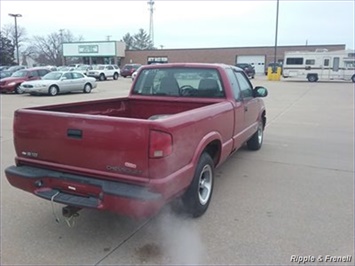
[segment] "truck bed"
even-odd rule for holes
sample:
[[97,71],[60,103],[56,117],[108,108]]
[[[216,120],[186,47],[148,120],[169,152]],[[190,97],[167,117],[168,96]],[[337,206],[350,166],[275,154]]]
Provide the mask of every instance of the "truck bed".
[[150,100],[146,98],[142,99],[116,98],[118,99],[102,100],[87,102],[83,102],[49,106],[29,108],[26,110],[35,110],[55,112],[77,114],[98,115],[114,117],[141,119],[148,119],[154,115],[169,114],[175,114],[186,111],[205,106],[218,102],[218,100],[212,99],[201,100],[197,101],[192,99],[188,99],[183,101],[165,100],[163,101],[155,99]]
[[[157,179],[172,170],[170,169],[152,168],[153,161],[149,159],[150,131],[167,132],[172,135],[174,143],[185,143],[179,152],[169,159],[173,163],[176,158],[187,152],[192,152],[195,147],[185,147],[186,140],[180,139],[180,135],[189,135],[196,139],[195,145],[197,145],[197,140],[202,138],[205,131],[211,130],[208,117],[219,116],[212,119],[217,119],[226,112],[233,116],[230,104],[209,99],[197,102],[191,99],[180,102],[172,100],[157,100],[118,98],[113,99],[20,109],[16,111],[14,122],[14,140],[18,164],[39,167],[74,174],[80,174],[112,180],[125,180],[129,182],[146,183],[153,174]],[[225,127],[222,119],[215,123],[216,128],[225,128],[229,130],[223,133],[231,137],[233,129],[232,125]],[[183,159],[177,159],[182,165],[174,164],[174,168],[178,169],[189,162]],[[191,129],[197,132],[190,133]],[[160,117],[167,119],[156,119]],[[210,107],[214,104],[215,108]]]

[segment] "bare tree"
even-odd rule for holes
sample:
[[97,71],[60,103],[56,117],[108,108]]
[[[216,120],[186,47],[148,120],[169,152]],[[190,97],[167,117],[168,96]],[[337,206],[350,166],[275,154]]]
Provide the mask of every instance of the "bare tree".
[[82,36],[76,37],[68,30],[61,30],[58,32],[54,32],[46,36],[34,36],[32,39],[32,45],[26,48],[25,54],[30,57],[36,60],[39,64],[58,65],[62,65],[62,44],[68,42],[80,41],[84,38]]
[[[2,36],[8,39],[15,45],[16,41],[16,36],[15,32],[16,32],[14,24],[5,24],[1,29]],[[22,44],[26,42],[28,40],[27,36],[27,32],[25,28],[20,26],[17,26],[17,36],[18,44],[19,48],[20,48]]]

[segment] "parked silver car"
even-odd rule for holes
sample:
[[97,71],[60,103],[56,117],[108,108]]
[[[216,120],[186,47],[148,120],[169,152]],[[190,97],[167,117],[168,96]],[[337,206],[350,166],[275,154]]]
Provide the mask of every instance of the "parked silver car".
[[20,87],[23,91],[32,95],[41,94],[47,94],[51,96],[54,96],[60,93],[67,93],[77,91],[81,91],[85,93],[90,93],[92,89],[97,87],[96,79],[91,77],[86,76],[81,73],[74,71],[55,71],[47,74],[48,75],[43,76],[41,80],[23,82]]

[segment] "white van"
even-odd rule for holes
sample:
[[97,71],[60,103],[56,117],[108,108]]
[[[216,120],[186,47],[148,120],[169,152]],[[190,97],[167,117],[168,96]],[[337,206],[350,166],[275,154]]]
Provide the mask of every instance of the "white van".
[[318,49],[314,52],[286,52],[285,54],[283,68],[283,78],[298,78],[307,79],[311,82],[315,82],[319,80],[350,80],[355,83],[355,54],[354,50],[331,51],[331,53],[325,49]]

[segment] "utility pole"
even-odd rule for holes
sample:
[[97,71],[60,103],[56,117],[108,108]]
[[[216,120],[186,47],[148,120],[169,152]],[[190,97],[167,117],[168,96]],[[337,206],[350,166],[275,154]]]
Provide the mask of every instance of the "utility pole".
[[[277,45],[278,29],[278,24],[279,8],[279,0],[277,0],[277,4],[276,19],[276,24],[275,39],[274,57],[274,64],[275,62],[274,68],[276,65],[277,49]],[[276,67],[274,70],[276,71]]]
[[15,21],[15,43],[17,54],[17,61],[18,65],[20,65],[19,50],[18,39],[17,22],[17,17],[22,17],[22,15],[20,14],[11,14],[11,13],[7,15],[14,17]]
[[154,46],[154,37],[153,20],[154,3],[154,0],[149,0],[147,3],[150,7],[149,6],[150,16],[149,33],[153,46]]
[[65,63],[64,53],[63,44],[63,33],[64,29],[61,29],[59,30],[60,32],[61,48],[61,58],[62,64],[64,67]]

